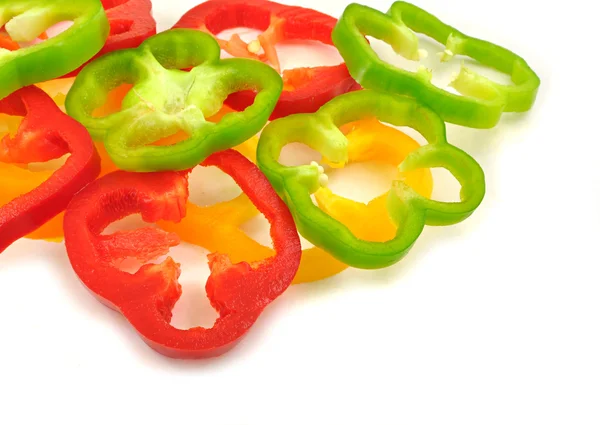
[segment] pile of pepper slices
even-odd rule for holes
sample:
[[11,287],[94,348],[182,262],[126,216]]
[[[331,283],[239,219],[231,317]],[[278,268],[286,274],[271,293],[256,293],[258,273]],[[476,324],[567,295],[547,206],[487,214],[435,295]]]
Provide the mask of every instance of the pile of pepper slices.
[[[208,0],[188,11],[171,30],[157,34],[149,0],[0,0],[0,133],[7,133],[0,142],[0,252],[21,237],[64,241],[72,267],[85,286],[103,302],[122,313],[150,347],[169,357],[198,358],[223,354],[245,334],[266,307],[293,283],[317,281],[350,267],[373,269],[391,266],[406,256],[426,225],[451,225],[467,219],[482,202],[485,192],[484,173],[474,158],[446,141],[445,122],[481,129],[494,127],[504,112],[525,112],[532,107],[541,81],[521,57],[495,44],[468,36],[414,5],[396,1],[386,14],[360,4],[349,4],[339,20],[313,10],[261,0]],[[179,265],[169,258],[160,264],[149,264],[182,240],[208,248],[211,274],[205,287],[208,297],[220,316],[212,328],[175,329],[170,323],[172,310],[181,293]],[[371,47],[366,35],[385,41],[401,56],[417,62],[427,53],[419,48],[417,34],[425,34],[443,45],[442,62],[462,55],[509,75],[513,84],[501,86],[463,66],[451,85],[458,95],[433,86],[431,70],[405,71],[382,61]],[[388,193],[365,204],[342,198],[327,188],[327,170],[366,160],[396,165],[401,173]],[[240,197],[205,208],[189,203],[188,175],[195,166],[215,166],[231,176],[244,192]],[[288,40],[309,40],[335,46],[346,62],[337,66],[282,70],[275,46]],[[431,201],[433,167],[447,168],[461,184],[460,202]],[[278,161],[283,147],[292,142],[304,143],[322,154],[324,163],[285,167]],[[245,234],[239,227],[261,212],[270,222],[273,248],[263,246]],[[152,227],[104,234],[107,225],[135,213]],[[256,41],[246,43],[236,34],[227,41],[216,37],[222,31],[243,26],[263,31]],[[393,127],[408,126],[420,132],[428,142],[423,146]],[[145,264],[134,274],[119,269],[121,261],[132,257]],[[36,170],[35,164],[56,160],[60,168]],[[302,252],[298,233],[315,245]],[[235,58],[221,60],[222,49]]]

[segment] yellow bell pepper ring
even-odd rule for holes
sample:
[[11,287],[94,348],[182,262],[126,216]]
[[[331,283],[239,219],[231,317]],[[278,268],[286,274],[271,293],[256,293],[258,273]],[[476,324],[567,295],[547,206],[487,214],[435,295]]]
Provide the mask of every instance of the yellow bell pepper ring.
[[[186,242],[201,246],[211,251],[227,254],[233,262],[246,261],[250,262],[259,261],[273,255],[273,250],[255,241],[240,228],[245,223],[257,216],[258,212],[248,198],[243,194],[234,199],[203,208],[188,202],[186,216],[180,223],[166,222],[158,222],[159,226],[165,230],[176,233]],[[398,166],[408,154],[421,147],[415,140],[398,130],[384,125],[373,119],[351,123],[344,128],[349,144],[349,164],[372,161]],[[323,210],[343,223],[358,237],[375,241],[383,241],[395,237],[396,227],[388,215],[386,207],[387,194],[381,195],[367,204],[344,198],[334,194],[327,188],[322,188],[315,193],[319,205]],[[349,267],[318,247],[313,247],[303,250],[300,266],[293,283],[297,284],[317,281],[336,275]],[[433,184],[431,172],[426,167],[403,173],[401,177],[418,193],[426,197],[431,195]],[[251,160],[255,159],[257,138],[253,138],[237,148]]]

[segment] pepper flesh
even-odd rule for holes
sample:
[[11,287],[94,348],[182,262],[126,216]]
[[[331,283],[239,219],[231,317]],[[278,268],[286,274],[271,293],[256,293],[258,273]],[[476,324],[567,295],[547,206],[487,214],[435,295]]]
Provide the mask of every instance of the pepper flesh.
[[[44,182],[50,176],[51,172],[47,171],[38,171],[27,174],[21,174],[17,180],[16,176],[11,176],[11,172],[15,168],[10,166],[4,169],[4,165],[0,162],[0,168],[3,168],[3,175],[8,179],[20,181],[21,188],[15,191],[15,186],[12,184],[8,190],[0,195],[0,202],[7,202],[11,199],[21,194],[32,190]],[[66,95],[73,84],[74,78],[64,78],[55,80],[45,81],[36,85],[49,95],[60,110],[64,112]],[[61,212],[41,227],[26,236],[28,239],[42,239],[53,242],[61,242],[63,239],[63,227],[64,213]],[[100,158],[100,177],[112,172],[116,170],[117,168],[108,155],[103,143],[95,142],[94,144]],[[104,107],[106,111],[117,111],[120,107],[124,93],[111,93]]]
[[19,49],[20,45],[12,40],[11,38],[4,34],[0,33],[0,49],[6,49],[4,50],[14,51]]
[[[409,3],[398,1],[393,4],[387,14],[378,11],[367,6],[352,4],[346,8],[332,35],[335,45],[346,62],[351,74],[363,87],[394,94],[413,96],[440,115],[444,121],[469,127],[485,129],[495,127],[503,112],[526,112],[534,105],[540,83],[540,79],[523,58],[508,50],[492,43],[471,37],[446,24],[427,12]],[[460,72],[450,85],[461,94],[451,93],[431,83],[432,72],[422,67],[415,73],[403,70],[385,62],[372,49],[365,37],[372,36],[391,45],[395,52],[410,60],[420,60],[417,33],[424,34],[445,45],[440,60],[447,61],[458,55],[464,55],[510,76],[514,85],[504,85],[494,82],[462,65]]]
[[[328,187],[320,187],[315,193],[315,198],[320,208],[332,217],[345,224],[356,237],[366,240],[377,242],[385,242],[394,238],[397,231],[397,226],[389,216],[386,205],[389,192],[376,197],[366,204],[342,197],[333,193]],[[347,130],[342,129],[348,141],[348,155],[347,164],[367,161],[391,165],[397,168],[410,154],[420,148],[419,143],[404,133],[398,130],[383,124],[376,119],[372,118],[350,124]],[[433,188],[433,178],[431,172],[428,168],[420,168],[413,170],[399,173],[398,178],[420,195],[427,198],[431,196]],[[334,169],[340,165],[333,163]]]
[[[202,207],[188,202],[186,217],[178,223],[163,221],[159,222],[160,228],[175,233],[184,241],[201,246],[212,252],[226,253],[235,262],[244,259],[248,261],[259,261],[274,254],[271,248],[262,245],[247,235],[240,227],[255,216],[258,212],[247,197],[243,194],[233,199],[210,206]],[[348,142],[348,163],[355,163],[371,161],[398,166],[409,153],[419,148],[419,144],[413,139],[396,129],[384,125],[375,120],[363,120],[349,125],[345,132]],[[323,210],[346,225],[355,236],[368,240],[383,241],[393,238],[397,228],[387,215],[385,194],[377,197],[367,204],[343,198],[334,194],[328,188],[320,188],[315,194],[318,203]],[[293,283],[297,284],[316,281],[330,277],[349,267],[320,248],[314,247],[303,250],[300,266]],[[403,174],[405,182],[423,196],[430,196],[432,189],[432,177],[429,169],[417,169]]]
[[175,329],[170,323],[173,307],[182,293],[178,282],[179,266],[170,257],[160,264],[145,264],[134,275],[117,269],[117,261],[132,256],[143,262],[167,253],[170,246],[178,245],[179,239],[176,235],[151,227],[108,235],[100,235],[109,223],[139,211],[145,221],[169,220],[178,221],[185,215],[185,205],[188,195],[186,174],[179,172],[136,174],[119,171],[108,175],[94,182],[76,196],[67,210],[65,218],[65,243],[72,266],[84,284],[103,302],[122,313],[149,346],[164,355],[177,358],[199,358],[219,355],[231,348],[251,327],[265,307],[285,291],[297,271],[301,254],[300,242],[291,214],[257,167],[237,152],[229,150],[211,155],[202,165],[214,165],[231,175],[271,224],[271,234],[276,252],[274,256],[257,263],[232,263],[226,254],[214,253],[209,256],[210,276],[206,285],[207,296],[220,316],[210,330],[199,327],[186,330]]
[[33,41],[49,27],[61,21],[74,20],[73,25],[62,33],[39,44],[11,51],[0,49],[0,99],[23,87],[60,77],[74,70],[91,58],[102,48],[108,36],[109,28],[107,17],[99,0],[54,0],[50,2],[46,0],[0,0],[0,28],[4,27],[14,43]]
[[[19,169],[19,177],[9,175],[14,168],[12,165],[7,167],[0,162],[0,172],[7,179],[18,181],[19,185],[7,185],[8,189],[0,195],[0,203],[6,203],[15,197],[31,190],[38,186],[49,177],[50,172],[32,172],[26,175]],[[27,238],[59,242],[63,240],[63,229],[64,213],[60,213],[42,226],[27,236]],[[59,108],[64,109],[64,100],[74,80],[74,78],[53,80],[36,85],[52,97]],[[119,111],[122,102],[130,87],[122,86],[117,90],[113,90],[109,95],[105,104],[100,109],[102,115]],[[117,170],[102,143],[96,141],[95,145],[101,159],[101,168],[100,177]],[[258,139],[254,138],[234,148],[254,161]],[[218,122],[226,115],[236,111],[224,106],[219,113],[207,119],[212,122]],[[18,120],[12,120],[6,123],[6,130],[12,133],[16,131]]]
[[[194,30],[177,29],[161,33],[144,41],[139,48],[112,52],[92,62],[81,71],[67,97],[66,106],[69,114],[85,125],[95,140],[103,140],[110,157],[119,168],[130,171],[145,172],[188,169],[201,162],[212,153],[237,146],[260,131],[267,121],[282,90],[282,81],[279,75],[267,65],[248,59],[220,59],[220,49],[217,42],[210,35]],[[218,113],[229,93],[248,89],[259,91],[253,104],[243,111],[229,114],[218,123],[207,122],[206,118]],[[124,98],[122,111],[102,117],[93,117],[92,112],[104,103],[108,92],[123,84],[133,84],[132,88]],[[167,146],[157,146],[152,143],[181,131],[190,135],[189,139]],[[190,72],[181,71],[192,67]]]
[[[485,186],[483,170],[476,161],[463,151],[447,143],[444,122],[433,112],[412,98],[364,90],[343,95],[326,104],[316,114],[299,114],[271,122],[262,132],[257,151],[257,163],[290,208],[300,232],[309,241],[328,252],[340,261],[353,267],[369,269],[387,267],[401,260],[409,251],[420,235],[425,225],[449,225],[463,221],[472,214],[482,201],[485,193]],[[282,149],[287,143],[298,142],[303,143],[320,152],[332,164],[342,164],[348,161],[348,141],[338,127],[363,118],[376,118],[380,121],[397,126],[409,126],[423,135],[429,143],[410,153],[399,166],[399,172],[413,171],[420,168],[443,167],[452,173],[461,185],[461,201],[453,203],[434,201],[423,196],[401,180],[394,181],[387,198],[388,214],[398,227],[395,237],[387,242],[366,241],[355,236],[348,227],[313,204],[311,194],[316,192],[322,184],[322,171],[318,166],[310,165],[287,167],[280,164],[278,160]]]
[[[331,34],[337,22],[335,18],[311,9],[286,5],[264,0],[209,0],[191,9],[175,24],[174,28],[191,28],[200,30],[216,36],[222,31],[239,27],[247,27],[263,31],[256,41],[247,44],[236,34],[228,41],[218,39],[221,48],[234,56],[254,59],[269,63],[280,73],[281,65],[275,47],[278,43],[294,40],[305,40],[318,42],[333,46]],[[336,66],[328,66],[309,68],[300,68],[283,71],[284,90],[270,119],[274,119],[297,113],[315,112],[325,103],[339,95],[361,88],[350,75],[344,63]],[[237,93],[230,96],[226,102],[236,110],[243,110],[252,103],[254,93],[247,91]],[[261,48],[265,53],[259,54]]]
[[[10,201],[0,207],[0,252],[4,251],[13,242],[37,229],[64,210],[73,195],[98,176],[100,169],[100,159],[88,134],[84,127],[60,111],[49,96],[40,89],[32,86],[21,89],[0,101],[0,113],[24,117],[14,137],[6,135],[0,143],[0,181],[4,181],[1,201]],[[40,162],[58,158],[67,153],[71,154],[64,165],[54,172],[32,173],[21,165],[28,162]]]
[[[106,12],[110,28],[109,35],[103,48],[89,62],[107,53],[118,50],[138,47],[144,40],[156,34],[156,22],[152,16],[152,5],[151,0],[101,0],[103,6]],[[76,76],[85,65],[64,76],[67,77]]]
[[[5,159],[0,159],[0,181],[12,182],[3,186],[5,190],[0,193],[0,204],[8,203],[13,199],[38,187],[52,175],[51,166],[46,166],[41,170],[31,170],[31,164],[28,168],[27,163],[7,163]],[[32,239],[43,239],[49,241],[59,242],[63,240],[63,225],[64,213],[62,212],[25,237]],[[60,110],[64,112],[64,100],[71,86],[74,79],[59,79],[41,83],[36,85],[52,98]],[[117,169],[110,159],[102,143],[94,143],[100,157],[101,165],[100,177]],[[16,133],[20,120],[19,118],[6,115],[0,119],[0,134],[3,130],[12,135]],[[110,96],[104,108],[108,111],[117,111],[123,98],[122,92]]]

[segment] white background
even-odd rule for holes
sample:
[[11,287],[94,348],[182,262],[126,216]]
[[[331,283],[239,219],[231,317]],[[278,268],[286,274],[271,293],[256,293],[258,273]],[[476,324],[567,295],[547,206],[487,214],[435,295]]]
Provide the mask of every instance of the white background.
[[[146,346],[122,317],[97,302],[79,282],[70,268],[63,245],[20,240],[0,256],[0,281],[3,301],[0,313],[0,424],[46,423],[50,418],[65,423],[198,423],[214,425],[327,424],[600,424],[600,275],[598,268],[600,225],[600,139],[598,132],[597,44],[590,34],[594,13],[581,1],[555,6],[523,0],[505,0],[501,2],[422,0],[417,4],[466,33],[498,43],[522,55],[543,80],[536,106],[529,114],[506,116],[495,130],[480,131],[449,126],[449,140],[478,159],[487,174],[487,197],[472,219],[454,227],[428,228],[408,257],[395,267],[375,272],[350,270],[321,283],[293,287],[266,310],[244,340],[224,357],[206,361],[184,362],[161,357]],[[184,296],[176,307],[174,323],[182,327],[209,325],[214,318],[202,289],[207,275],[205,251],[185,245],[171,251],[175,259],[183,263]],[[168,28],[198,0],[154,0],[160,30]],[[346,1],[295,0],[297,4],[340,16]],[[334,178],[333,185],[343,191],[369,174],[361,167]],[[381,194],[390,182],[380,177],[367,179],[355,197],[361,199],[375,187]],[[193,199],[211,199],[210,184],[200,182],[211,173],[196,176]],[[295,57],[293,48],[283,56],[286,67],[318,63]],[[450,183],[442,181],[435,190],[437,198],[454,197]],[[385,11],[392,2],[370,0],[370,5]],[[335,55],[323,53],[328,61],[335,61]]]

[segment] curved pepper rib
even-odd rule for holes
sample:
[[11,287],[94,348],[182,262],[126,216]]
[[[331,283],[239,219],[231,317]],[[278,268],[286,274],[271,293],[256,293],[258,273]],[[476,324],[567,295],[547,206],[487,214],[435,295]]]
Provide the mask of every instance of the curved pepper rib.
[[0,168],[0,179],[7,170],[11,175],[6,179],[11,182],[3,192],[3,197],[15,191],[17,197],[6,204],[0,207],[0,253],[13,242],[37,229],[64,210],[74,194],[96,178],[100,171],[100,159],[89,135],[83,126],[60,111],[51,98],[38,88],[31,86],[20,90],[0,101],[0,113],[25,117],[13,139],[6,135],[0,143],[0,161],[25,162],[51,160],[67,154],[71,154],[64,165],[53,173],[39,173],[39,185],[30,191],[31,172],[17,165],[3,164]]
[[[355,236],[365,240],[383,242],[393,239],[397,231],[397,226],[391,219],[386,208],[389,191],[376,197],[367,203],[358,202],[335,194],[327,187],[321,187],[315,194],[315,198],[320,208],[332,217],[345,224]],[[394,128],[386,126],[375,119],[367,119],[350,124],[348,129],[343,131],[348,141],[348,164],[371,161],[381,164],[387,164],[398,168],[409,155],[420,148],[419,143],[404,133]],[[431,196],[433,188],[433,177],[429,168],[419,168],[408,172],[398,173],[398,178],[420,195],[427,198]]]
[[[42,239],[59,242],[63,240],[63,223],[64,215],[61,213],[26,237],[33,239]],[[60,79],[38,84],[38,86],[52,96],[59,107],[64,106],[64,93],[68,93],[73,81],[69,79]],[[28,173],[26,176],[19,167],[18,171],[20,186],[19,191],[11,197],[9,193],[4,193],[5,197],[9,200],[38,186],[44,180],[40,180],[43,173]],[[128,88],[122,85],[123,90],[114,90],[109,95],[106,104],[101,107],[107,114],[118,111]],[[103,144],[99,142],[95,144],[101,159],[101,167],[100,177],[117,169],[108,155]],[[258,139],[255,137],[234,148],[254,161]],[[235,111],[225,106],[214,116],[207,119],[212,122],[219,122],[224,116]],[[10,173],[14,166],[4,169],[0,162],[0,176],[6,174],[7,179],[12,178]],[[255,215],[260,213],[247,201]],[[197,231],[191,231],[192,234],[198,236]],[[0,202],[2,202],[3,194],[0,194]],[[9,127],[15,125],[9,122]],[[11,185],[11,190],[15,185]],[[186,236],[190,236],[189,232]]]
[[[244,232],[240,227],[259,213],[245,194],[241,195],[231,200],[204,207],[188,203],[186,217],[178,223],[162,221],[158,225],[163,229],[175,233],[185,241],[198,245],[212,252],[226,253],[233,262],[242,261],[258,261],[273,255],[273,250],[259,243]],[[372,241],[385,241],[393,238],[397,228],[389,218],[386,207],[387,194],[377,197],[367,204],[350,200],[333,194],[328,188],[320,188],[315,194],[316,199],[322,209],[334,218],[345,224],[355,236]],[[397,166],[413,151],[419,148],[419,144],[410,137],[396,129],[388,127],[375,120],[364,120],[350,124],[345,133],[349,143],[349,163],[373,161]],[[317,281],[333,276],[349,267],[318,247],[312,247],[302,251],[302,257],[299,269],[292,283],[297,284]],[[429,169],[417,169],[403,174],[404,182],[427,198],[432,193],[432,177]],[[245,144],[252,145],[252,139]]]
[[[0,178],[15,181],[19,184],[12,183],[0,196],[0,203],[7,202],[20,195],[28,192],[41,184],[51,175],[51,171],[29,171],[14,164],[0,162]],[[27,235],[26,238],[33,239],[41,239],[54,242],[61,242],[64,236],[63,229],[64,214],[60,213],[33,232]],[[40,83],[36,85],[51,97],[59,108],[64,108],[64,100],[72,84],[72,79],[58,79]],[[101,164],[100,177],[117,169],[108,155],[103,144],[98,142],[94,144],[99,155]],[[113,92],[104,108],[108,111],[115,111],[119,109],[124,94]],[[21,165],[32,162],[44,162],[44,160],[30,158],[21,158]],[[65,152],[61,150],[58,156],[62,156]],[[39,155],[35,150],[34,154]]]
[[[400,1],[393,4],[387,15],[367,6],[352,4],[347,7],[332,34],[335,45],[346,62],[353,77],[364,87],[394,94],[413,96],[439,114],[444,121],[473,128],[492,128],[497,124],[503,112],[526,112],[534,105],[541,80],[523,58],[508,50],[492,43],[471,37],[446,24],[427,12],[409,3]],[[510,76],[513,85],[498,84],[470,70],[463,65],[460,72],[451,84],[460,94],[450,93],[431,84],[431,72],[423,67],[415,73],[400,69],[380,59],[366,40],[365,35],[372,36],[391,45],[396,52],[410,60],[419,60],[418,40],[416,33],[425,34],[445,46],[441,56],[441,61],[447,61],[456,56],[464,55]]]
[[[483,171],[477,162],[463,151],[447,143],[445,124],[436,114],[412,98],[385,94],[366,90],[342,95],[327,104],[314,114],[300,114],[271,122],[262,132],[258,147],[257,158],[259,166],[289,206],[301,234],[316,246],[328,252],[340,261],[353,267],[369,269],[387,267],[401,260],[409,251],[420,235],[425,225],[450,225],[463,221],[473,213],[483,200],[485,192],[485,184]],[[453,203],[434,201],[417,192],[402,180],[394,181],[386,201],[390,219],[398,226],[395,238],[384,242],[367,241],[356,236],[349,228],[314,205],[311,197],[327,180],[323,174],[324,170],[317,164],[289,167],[281,165],[278,161],[282,148],[291,142],[301,142],[322,153],[329,162],[335,164],[346,164],[349,159],[348,141],[338,127],[365,118],[372,118],[396,126],[408,126],[420,132],[429,143],[409,153],[399,166],[399,171],[404,173],[423,168],[443,167],[452,173],[461,185],[461,201]]]
[[168,248],[178,243],[178,237],[158,229],[148,228],[102,237],[101,232],[112,222],[131,214],[140,212],[145,221],[171,220],[177,222],[184,216],[188,190],[186,174],[178,172],[136,174],[119,171],[108,175],[94,182],[76,196],[65,213],[65,240],[68,254],[73,268],[84,284],[102,301],[121,312],[150,347],[162,354],[177,358],[199,358],[220,355],[230,349],[249,329],[266,306],[285,291],[296,273],[301,255],[300,241],[291,214],[257,167],[237,152],[229,150],[211,155],[202,165],[215,165],[230,175],[271,223],[271,234],[275,248],[275,255],[258,263],[232,263],[225,254],[214,253],[209,256],[210,276],[206,285],[207,296],[220,316],[210,330],[199,327],[186,330],[175,329],[170,323],[173,308],[182,292],[178,282],[179,266],[170,257],[160,264],[145,264],[135,275],[117,269],[118,260],[131,256],[146,260],[168,253]]
[[50,2],[46,0],[0,0],[0,27],[4,27],[14,42],[29,42],[37,38],[44,30],[58,22],[71,20],[75,23],[64,32],[39,44],[8,52],[0,49],[0,99],[23,87],[60,77],[76,69],[100,51],[109,34],[109,24],[100,0],[54,0]]
[[[280,73],[281,68],[275,45],[281,42],[293,40],[305,40],[314,41],[333,46],[331,35],[337,22],[335,18],[314,10],[262,0],[209,0],[191,9],[175,24],[174,28],[191,28],[200,30],[216,36],[222,31],[239,27],[249,27],[263,32],[256,41],[247,44],[236,34],[229,41],[219,40],[222,49],[234,56],[254,59],[268,62]],[[284,90],[270,118],[274,119],[297,113],[315,112],[325,103],[339,95],[361,88],[350,75],[344,63],[336,66],[327,66],[311,68],[300,68],[283,71],[284,86],[290,90]],[[255,94],[247,91],[234,94],[227,100],[228,105],[237,110],[243,110],[252,103]],[[259,55],[261,47],[264,53]]]
[[[282,90],[282,79],[272,68],[260,62],[244,59],[220,59],[220,46],[210,35],[194,30],[177,29],[161,33],[144,41],[139,48],[112,52],[92,62],[81,71],[67,97],[66,107],[69,114],[85,125],[95,140],[103,140],[110,156],[119,168],[130,171],[144,172],[187,169],[196,166],[212,153],[237,146],[259,132],[266,123]],[[259,91],[253,103],[245,111],[228,114],[218,123],[208,122],[206,118],[217,114],[229,94],[249,89]],[[104,104],[109,91],[123,84],[133,84],[132,90],[124,97],[122,111],[99,118],[92,116],[93,111]],[[169,146],[155,146],[154,142],[182,131],[190,135],[188,139]],[[181,71],[191,68],[190,72]]]
[[[146,39],[156,34],[156,22],[152,15],[152,5],[151,0],[101,0],[107,16],[110,27],[109,35],[104,46],[88,63],[99,57],[112,51],[137,47]],[[76,76],[81,70],[85,64],[78,69],[64,76],[69,77]]]

